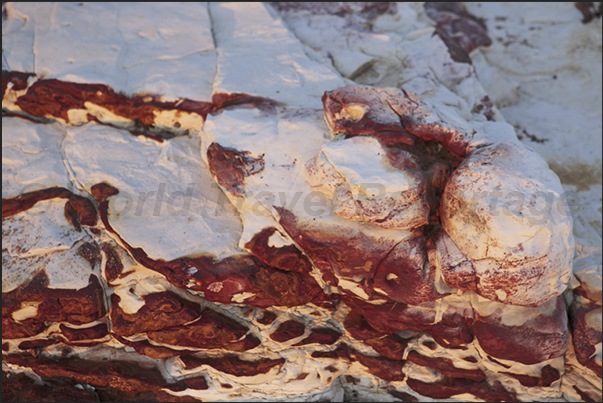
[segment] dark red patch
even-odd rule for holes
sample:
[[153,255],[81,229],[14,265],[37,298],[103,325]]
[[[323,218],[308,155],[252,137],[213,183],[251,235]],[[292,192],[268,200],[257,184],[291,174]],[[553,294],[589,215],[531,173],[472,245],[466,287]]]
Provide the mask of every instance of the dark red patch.
[[[380,132],[384,133],[384,137],[400,139],[401,143],[414,142],[398,119],[393,119],[386,115],[394,113],[385,98],[383,94],[365,91],[357,91],[355,86],[349,86],[332,91],[328,91],[323,94],[322,99],[324,114],[331,119],[331,130],[335,133],[345,133],[347,137],[373,135]],[[345,108],[352,104],[362,105],[367,107],[367,111],[358,121],[351,121],[346,117]]]
[[383,357],[375,357],[362,354],[348,347],[348,351],[351,361],[356,361],[366,367],[368,372],[378,377],[387,381],[404,381],[405,376],[402,370],[404,363],[402,360],[395,360]]
[[303,335],[305,331],[305,326],[303,323],[293,320],[289,320],[280,324],[279,326],[270,336],[271,339],[278,342],[285,342],[292,339],[299,337]]
[[343,335],[339,332],[330,328],[324,328],[316,328],[312,329],[310,335],[294,345],[295,346],[300,346],[309,344],[316,343],[323,345],[332,345]]
[[60,329],[62,333],[70,343],[97,339],[101,339],[108,335],[108,330],[106,324],[102,323],[88,328],[75,328],[62,324],[60,325]]
[[346,19],[347,24],[363,29],[372,30],[373,20],[379,16],[386,14],[395,14],[397,9],[397,4],[390,2],[272,2],[271,5],[281,14],[304,12],[308,12],[314,15],[335,15]]
[[381,337],[368,339],[363,342],[368,345],[372,347],[375,351],[381,355],[390,359],[397,360],[402,360],[406,348],[408,344],[408,340],[402,338],[396,334]]
[[201,390],[205,390],[209,388],[207,381],[204,376],[200,376],[195,378],[188,378],[182,380],[176,384],[170,384],[165,387],[173,391],[183,391],[187,389]]
[[386,152],[392,166],[399,169],[404,169],[405,167],[416,168],[412,164],[413,160],[404,159],[404,165],[399,165],[396,154],[392,152],[397,148],[407,146],[414,146],[418,139],[413,135],[404,131],[389,131],[388,130],[375,132],[371,137],[376,138]]
[[[184,99],[171,102],[160,101],[159,97],[141,96],[128,97],[118,93],[106,85],[98,84],[85,84],[73,83],[52,79],[41,79],[31,85],[26,93],[17,99],[16,104],[23,111],[33,116],[61,118],[69,122],[68,111],[72,109],[86,109],[85,103],[89,102],[107,109],[117,115],[130,119],[143,128],[153,127],[155,120],[155,116],[157,112],[173,110],[198,113],[205,118],[214,106],[208,103]],[[172,138],[174,134],[165,132],[166,138]]]
[[529,365],[534,364],[564,355],[569,341],[569,333],[567,325],[567,316],[565,304],[561,295],[556,300],[556,306],[554,311],[550,316],[540,315],[520,326],[506,326],[501,322],[499,310],[486,318],[477,314],[473,326],[473,331],[483,350],[488,354],[497,358],[519,362]]
[[[357,85],[351,85],[325,93],[322,98],[325,118],[330,129],[335,133],[344,133],[349,137],[361,135],[375,136],[385,148],[398,147],[419,157],[418,161],[423,165],[432,165],[433,161],[446,164],[453,169],[467,154],[467,149],[472,133],[466,133],[456,128],[432,119],[434,112],[431,106],[406,90],[382,89]],[[350,105],[364,106],[367,110],[362,116],[350,116]],[[396,166],[395,159],[388,155],[393,166]]]
[[414,306],[392,301],[378,305],[374,305],[357,298],[345,295],[343,299],[346,304],[351,307],[352,311],[345,320],[344,325],[352,336],[360,340],[368,340],[373,333],[378,338],[386,334],[392,334],[402,330],[410,330],[429,333],[436,342],[446,348],[466,349],[466,344],[473,340],[473,333],[471,329],[473,318],[473,311],[461,312],[452,309],[445,311],[440,321],[434,324],[435,320],[435,309],[430,303]]
[[[179,391],[187,384],[183,381],[170,384],[166,382],[158,369],[145,367],[135,363],[112,361],[89,361],[74,357],[55,358],[41,357],[34,358],[28,355],[5,355],[2,360],[15,365],[30,368],[46,382],[53,384],[66,385],[87,384],[93,386],[98,396],[100,401],[177,401],[181,399],[161,391],[162,388],[174,388]],[[49,401],[66,401],[69,395],[59,397],[55,400]]]
[[355,339],[363,341],[368,339],[379,338],[387,335],[387,333],[383,333],[373,328],[366,319],[365,317],[355,310],[351,310],[347,315],[343,323],[345,328]]
[[[467,260],[457,263],[455,255],[461,251],[453,251],[449,249],[454,244],[445,230],[441,229],[436,236],[437,249],[440,256],[441,269],[444,281],[452,288],[456,288],[464,292],[477,291],[477,277],[472,263]],[[451,206],[450,208],[455,208]]]
[[[47,288],[48,278],[45,272],[41,271],[31,282],[24,286],[2,295],[2,335],[5,339],[30,337],[43,331],[50,322],[66,322],[76,325],[81,325],[95,321],[105,315],[104,294],[96,275],[90,275],[88,286],[79,290]],[[20,309],[22,301],[37,305],[37,316],[18,322],[12,318],[12,313]]]
[[91,201],[81,196],[76,195],[67,189],[59,187],[53,187],[27,193],[11,198],[2,199],[2,218],[4,219],[29,209],[39,202],[56,198],[64,199],[68,199],[65,208],[65,215],[68,221],[79,231],[81,225],[92,226],[96,225],[97,219],[97,215],[96,208]]
[[410,351],[407,356],[407,360],[419,365],[432,368],[449,378],[454,378],[467,379],[478,382],[483,381],[486,377],[483,371],[476,369],[468,370],[470,369],[463,369],[455,367],[452,360],[440,357],[427,357],[422,355],[415,351]]
[[172,349],[164,346],[160,346],[154,345],[149,342],[145,340],[139,341],[131,341],[124,338],[116,334],[112,334],[119,342],[130,347],[134,348],[138,353],[143,354],[149,357],[157,359],[167,358],[171,357],[178,356],[185,354],[191,354],[196,352],[192,350]]
[[596,18],[602,18],[602,4],[599,2],[574,2],[575,7],[583,14],[582,23],[586,24],[590,22]]
[[95,198],[100,205],[107,200],[111,196],[118,194],[119,190],[111,185],[104,182],[102,183],[96,184],[92,186],[91,191],[92,194]]
[[[8,315],[4,315],[4,296],[3,299],[2,333],[3,339],[14,339],[30,337],[40,333],[47,329],[49,325],[48,325],[43,321],[35,319],[27,319],[23,321],[16,322],[11,318],[12,310]],[[19,309],[17,308],[13,310]]]
[[465,348],[465,346],[473,341],[474,335],[472,330],[473,318],[473,309],[467,308],[457,312],[456,308],[449,307],[442,315],[441,320],[435,324],[429,332],[437,343],[446,348],[461,349]]
[[579,363],[593,371],[597,376],[602,377],[602,369],[601,365],[597,364],[595,360],[596,345],[602,342],[602,332],[589,326],[586,320],[586,315],[590,312],[601,308],[600,305],[591,302],[587,299],[584,299],[576,294],[572,303],[569,309],[570,326],[572,331],[572,340],[576,357]]
[[257,319],[257,322],[264,325],[270,325],[277,317],[277,315],[271,311],[263,310],[262,313],[262,317],[259,319]]
[[199,304],[186,300],[171,292],[162,292],[143,296],[145,303],[136,313],[130,314],[123,311],[120,305],[121,298],[116,294],[111,295],[111,312],[112,328],[114,332],[121,336],[128,336],[149,331],[154,331],[176,326],[183,325],[196,319],[201,316],[201,308]]
[[107,244],[103,244],[102,248],[101,248],[105,256],[106,261],[104,273],[106,279],[109,285],[112,286],[112,282],[118,279],[122,272],[124,267],[119,256],[117,252],[111,245]]
[[286,11],[307,11],[315,15],[333,15],[345,17],[351,14],[363,14],[369,20],[386,13],[395,13],[396,5],[388,2],[361,2],[347,3],[325,2],[315,2],[311,3],[299,2],[270,2],[279,12]]
[[[150,139],[159,143],[161,143],[165,142],[164,138],[157,136],[152,135],[148,133],[135,130],[131,130],[130,133],[136,136],[139,136],[144,137]],[[100,123],[102,122],[97,122]]]
[[392,396],[404,402],[417,402],[420,400],[411,394],[400,391],[393,389],[389,388],[391,389],[388,389],[388,393]]
[[323,290],[312,276],[307,273],[293,272],[281,270],[258,263],[258,270],[251,279],[251,283],[258,291],[253,299],[245,300],[245,304],[263,307],[278,305],[283,306],[296,306],[303,305],[310,302],[318,303],[330,300],[332,298],[325,294]]
[[6,92],[9,83],[11,83],[14,90],[20,91],[26,89],[28,85],[28,81],[30,77],[34,77],[36,75],[33,73],[27,73],[23,72],[11,71],[2,70],[2,87],[3,99]]
[[236,194],[243,194],[245,190],[244,182],[246,177],[259,173],[264,169],[264,161],[262,155],[256,158],[252,157],[248,151],[240,151],[232,148],[224,147],[214,142],[208,148],[207,153],[208,163],[211,173],[219,184],[230,192]]
[[288,245],[280,247],[273,247],[269,246],[269,239],[277,230],[273,227],[267,227],[254,235],[252,239],[244,247],[264,263],[268,265],[282,270],[309,273],[312,269],[312,265],[305,255],[303,255],[299,249],[293,245]]
[[302,380],[306,378],[309,374],[305,372],[303,372],[298,375],[298,376],[293,379],[296,380]]
[[485,24],[467,11],[463,3],[453,2],[440,3],[436,2],[425,2],[424,7],[427,15],[436,22],[436,32],[445,43],[453,60],[464,63],[472,63],[469,55],[474,49],[480,46],[490,46],[492,42],[487,33],[487,28]]
[[312,301],[313,304],[326,310],[332,312],[334,312],[337,308],[341,301],[340,301],[338,294],[334,294],[330,296],[326,296],[330,298],[324,298],[326,299]]
[[334,351],[319,352],[321,351],[314,352],[312,353],[312,357],[317,358],[323,358],[338,359],[339,357],[339,351],[337,350],[332,350]]
[[101,259],[100,253],[100,249],[95,242],[83,242],[78,249],[78,255],[84,258],[90,263],[90,268],[94,269]]
[[253,348],[261,343],[255,336],[248,334],[248,328],[223,315],[206,308],[202,313],[201,318],[193,322],[184,325],[176,326],[154,331],[148,331],[147,335],[149,339],[156,342],[175,346],[208,349],[217,348],[221,348],[233,351],[245,351]]
[[350,375],[346,375],[345,378],[346,382],[349,383],[356,385],[357,384],[360,382],[360,379],[357,378]]
[[474,108],[475,110],[474,112],[480,113],[480,112],[486,117],[488,121],[494,121],[495,114],[494,109],[493,111],[494,106],[493,102],[490,100],[489,96],[486,95],[481,99],[479,104]]
[[431,350],[435,350],[437,347],[437,343],[430,341],[425,341],[421,343],[427,347]]
[[508,369],[512,367],[504,364],[499,361],[488,355],[487,354],[487,359],[492,362],[503,367]]
[[213,358],[203,358],[190,355],[186,355],[180,357],[186,369],[196,368],[202,365],[208,365],[219,371],[236,376],[253,376],[266,373],[276,366],[280,367],[285,363],[285,359],[262,359],[254,361],[248,361],[240,359],[237,355],[229,355]]
[[[178,109],[176,110],[192,113],[197,113],[205,119],[210,112],[213,108],[212,104],[206,102],[187,99],[181,99],[174,102],[164,102],[156,101],[160,107],[164,107],[166,109]],[[136,100],[140,102],[141,97],[136,98]]]
[[427,258],[426,244],[422,235],[411,240],[400,242],[381,260],[374,274],[372,283],[374,287],[385,291],[388,298],[398,302],[409,304],[418,304],[443,297],[434,288],[435,267],[426,266]]
[[7,402],[99,402],[97,394],[91,391],[74,386],[57,383],[45,384],[38,384],[36,380],[24,374],[7,373],[3,371],[2,376],[2,401]]
[[343,296],[343,301],[354,310],[363,315],[373,329],[386,334],[392,334],[402,330],[411,330],[423,332],[430,330],[435,322],[435,311],[432,306],[426,305],[425,307],[411,306],[397,302],[389,302],[378,305],[374,305],[355,297]]
[[523,386],[530,387],[549,387],[554,382],[560,379],[560,375],[558,371],[554,368],[549,365],[542,368],[541,377],[536,377],[508,372],[501,372],[501,373],[509,375],[517,379]]
[[[283,208],[275,207],[280,215],[279,222],[288,234],[313,262],[316,267],[326,274],[336,274],[344,278],[353,278],[364,277],[364,284],[372,279],[378,266],[396,244],[393,240],[379,242],[375,239],[368,236],[359,231],[348,231],[342,227],[336,230],[324,228],[318,225],[299,223],[294,214]],[[370,292],[371,288],[365,287]]]
[[[432,113],[433,108],[410,92],[402,89],[405,98],[393,98],[388,101],[391,107],[400,117],[402,124],[406,131],[419,138],[425,141],[426,150],[430,151],[439,143],[445,146],[440,148],[438,154],[442,153],[439,159],[443,161],[458,162],[462,161],[467,155],[467,149],[469,141],[471,135],[458,130],[456,128],[437,122],[433,122],[429,117]],[[416,147],[420,150],[421,147]]]
[[517,401],[515,394],[506,390],[499,381],[495,381],[493,385],[490,385],[484,381],[478,382],[465,379],[451,378],[445,378],[444,380],[432,383],[423,382],[415,379],[409,378],[406,384],[415,391],[423,395],[438,399],[446,399],[458,394],[468,393],[486,401],[497,402],[512,402]]
[[[22,342],[17,346],[21,350],[40,350],[51,345],[57,344],[63,341],[63,339],[58,337],[51,337],[47,339],[43,339],[27,340]],[[34,351],[33,355],[37,356],[39,351]]]
[[212,96],[212,113],[228,107],[245,105],[257,108],[263,110],[273,111],[276,106],[281,105],[278,102],[269,98],[261,97],[243,93],[217,93]]
[[312,357],[319,358],[336,358],[345,360],[349,362],[358,362],[367,368],[368,372],[382,379],[389,381],[400,381],[404,380],[405,376],[402,371],[404,361],[391,359],[383,357],[374,357],[363,354],[351,348],[345,343],[341,343],[334,351],[328,352],[316,352],[312,353]]
[[96,208],[92,202],[86,198],[80,196],[72,195],[65,205],[65,216],[70,223],[75,227],[77,231],[81,231],[81,225],[90,226],[95,226],[97,221],[97,215]]
[[588,393],[585,392],[580,389],[575,385],[572,385],[573,388],[580,397],[584,402],[597,402],[597,400],[596,399],[589,396]]

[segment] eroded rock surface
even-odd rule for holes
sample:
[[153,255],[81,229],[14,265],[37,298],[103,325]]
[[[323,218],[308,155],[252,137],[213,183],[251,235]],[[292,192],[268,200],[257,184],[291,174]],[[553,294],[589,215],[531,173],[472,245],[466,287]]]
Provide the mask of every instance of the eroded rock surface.
[[579,244],[574,278],[572,223],[562,198],[563,188],[540,156],[518,142],[513,127],[506,123],[478,81],[469,55],[490,44],[485,24],[457,2],[449,6],[376,3],[249,3],[178,5],[59,4],[40,7],[10,3],[3,6],[3,393],[10,400],[136,401],[253,400],[482,400],[493,401],[600,400],[601,354],[601,291],[596,252]]

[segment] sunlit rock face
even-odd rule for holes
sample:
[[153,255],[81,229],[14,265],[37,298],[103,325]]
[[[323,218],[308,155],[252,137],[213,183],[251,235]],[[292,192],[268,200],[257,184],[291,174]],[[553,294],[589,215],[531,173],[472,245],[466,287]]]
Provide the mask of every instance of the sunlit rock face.
[[[574,243],[572,231],[572,221],[562,197],[563,191],[558,178],[549,168],[541,157],[518,142],[503,142],[474,150],[452,175],[443,194],[441,208],[442,228],[466,258],[459,266],[470,264],[473,268],[474,291],[486,298],[508,304],[527,306],[539,306],[563,292],[568,285],[574,253]],[[450,282],[457,282],[457,266],[450,264],[446,270]],[[448,256],[444,251],[441,260],[446,261]],[[467,275],[463,267],[460,271],[463,278]]]
[[328,143],[321,150],[319,155],[307,165],[309,181],[315,189],[322,191],[333,201],[334,214],[347,219],[369,223],[382,228],[391,228],[408,229],[421,227],[429,222],[429,205],[427,199],[427,187],[424,176],[419,167],[419,163],[413,155],[402,150],[384,149],[376,139],[363,137],[349,140]]
[[[378,401],[549,401],[601,400],[601,297],[600,250],[574,241],[563,185],[542,158],[523,144],[492,102],[477,77],[472,59],[479,50],[496,43],[489,24],[467,12],[474,5],[418,3],[253,3],[169,4],[65,3],[51,4],[3,3],[3,310],[2,314],[3,396],[9,401]],[[596,21],[596,12],[582,5],[576,20]]]
[[[559,180],[540,156],[517,141],[497,141],[487,137],[477,146],[469,130],[457,128],[441,118],[436,108],[405,91],[349,86],[324,95],[325,119],[331,130],[350,136],[375,134],[390,162],[385,164],[377,158],[375,165],[408,176],[409,169],[428,165],[420,188],[434,187],[431,210],[438,213],[431,220],[442,228],[436,236],[436,251],[444,280],[449,286],[465,291],[473,291],[486,298],[503,303],[526,306],[539,306],[562,293],[569,282],[574,251],[571,217],[561,196],[563,191]],[[390,198],[399,193],[393,188],[398,178],[388,178],[387,174],[376,175],[370,164],[370,141],[356,141],[356,148],[344,154],[350,157],[359,152],[363,175],[337,152],[342,146],[331,145],[318,156],[310,168],[331,193],[336,214],[362,220],[373,205],[363,208],[368,202],[353,199],[354,193],[366,197],[358,183],[381,185]],[[437,142],[458,158],[447,157],[444,152],[432,153],[436,148],[429,142]],[[399,228],[417,228],[430,222],[418,220],[412,223],[398,223]],[[388,211],[387,219],[397,212],[391,204],[382,208],[382,216]],[[384,129],[383,123],[397,121],[397,131]],[[371,223],[382,227],[384,219],[377,216]],[[400,133],[415,137],[424,141],[407,141]],[[422,200],[416,200],[414,208],[424,212]],[[388,150],[405,149],[405,156]],[[359,210],[354,217],[345,208]],[[341,185],[342,178],[348,178],[346,187]],[[380,183],[380,179],[387,180],[389,188]],[[427,161],[421,161],[424,154],[428,154]]]

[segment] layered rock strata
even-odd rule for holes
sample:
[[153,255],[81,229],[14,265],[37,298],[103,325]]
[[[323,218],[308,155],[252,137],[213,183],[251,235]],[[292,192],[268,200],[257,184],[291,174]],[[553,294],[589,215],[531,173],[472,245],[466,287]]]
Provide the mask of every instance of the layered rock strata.
[[[150,6],[75,3],[39,6],[9,3],[3,10],[3,394],[9,400],[135,401],[402,400],[448,399],[466,401],[600,400],[601,355],[600,274],[583,266],[572,276],[574,241],[560,182],[540,156],[523,145],[491,104],[466,58],[475,47],[488,45],[483,24],[457,5],[446,8],[375,4],[323,5],[229,4]],[[407,70],[401,88],[350,85],[349,77],[361,81],[380,69],[378,62],[354,49],[383,39],[377,31],[393,32],[389,38],[406,49]],[[336,71],[308,46],[308,33],[290,22],[347,19],[348,43],[332,56]],[[436,29],[423,21],[426,15],[436,21]],[[382,56],[393,49],[384,44]]]

